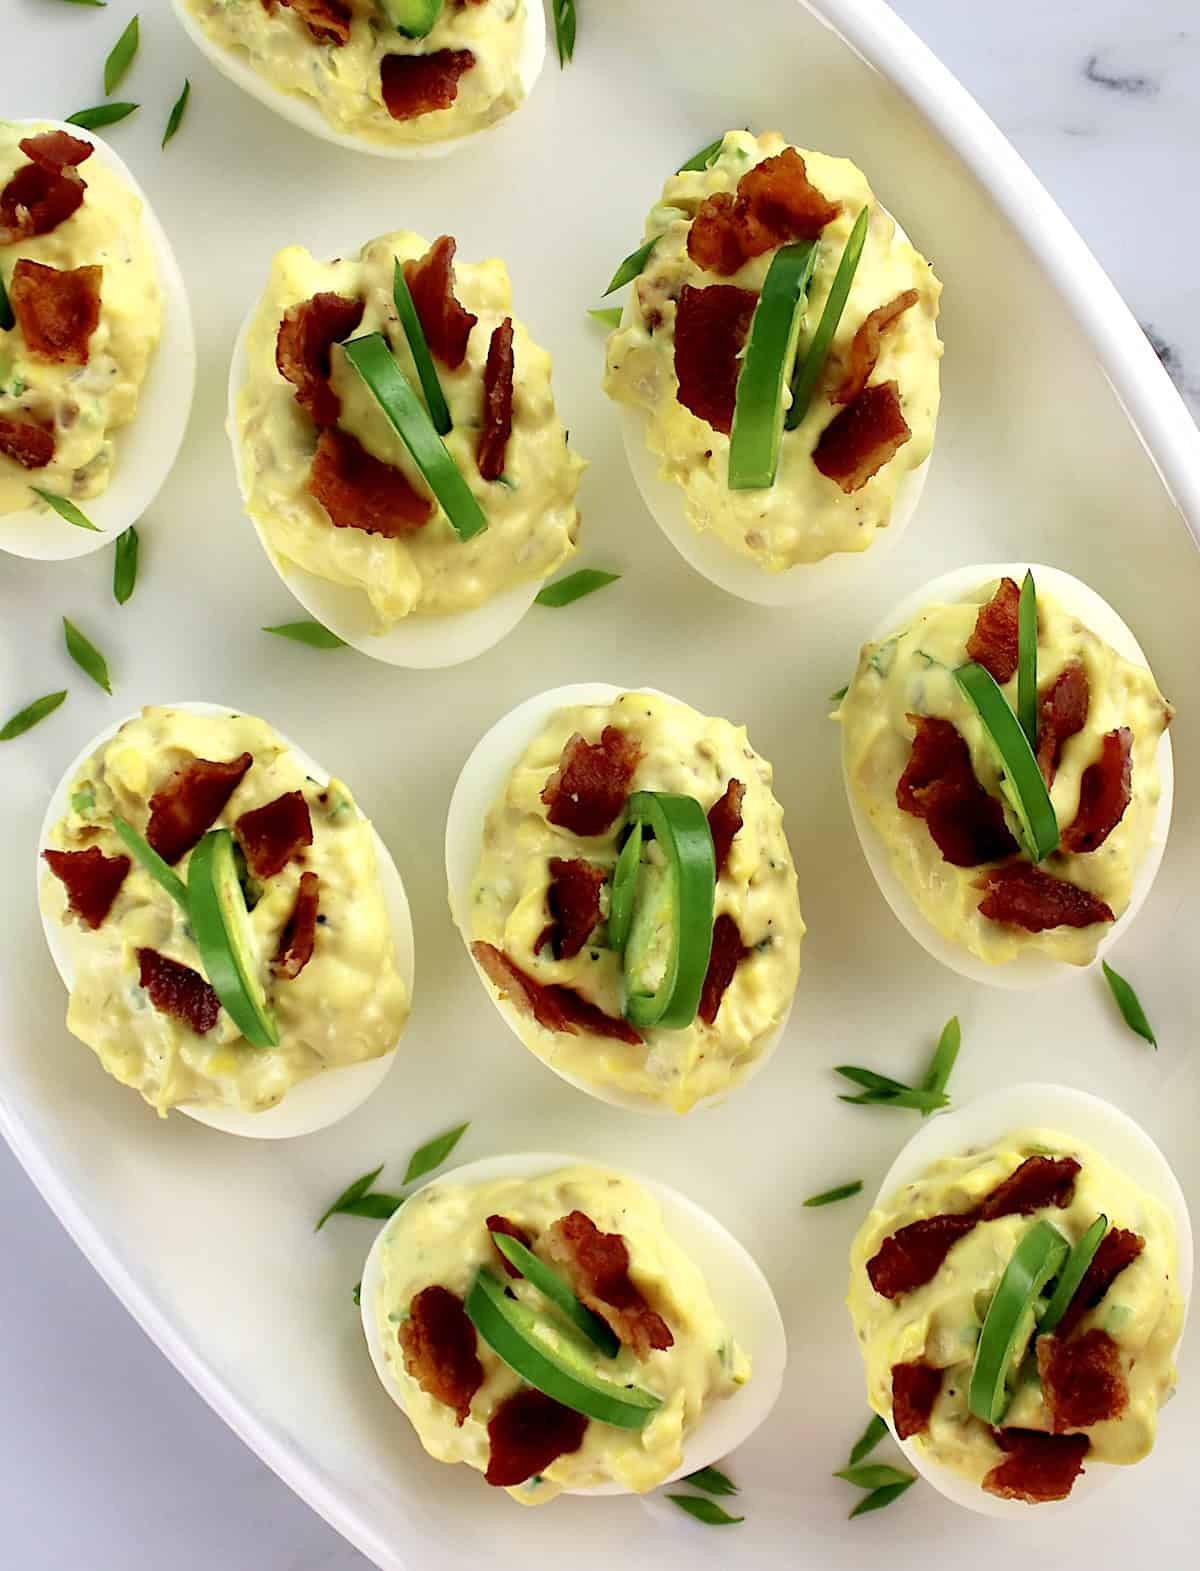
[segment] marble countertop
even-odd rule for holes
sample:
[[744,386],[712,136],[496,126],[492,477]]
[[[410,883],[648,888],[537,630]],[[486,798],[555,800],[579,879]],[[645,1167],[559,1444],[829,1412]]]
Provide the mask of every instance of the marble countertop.
[[[0,1423],[0,1519],[4,1524],[3,1563],[18,1571],[224,1571],[366,1571],[367,1563],[304,1505],[216,1418],[148,1341],[74,1248],[5,1148],[0,1145],[0,1204],[6,1272],[0,1300],[0,1341],[7,1350],[4,1416]],[[1193,0],[1059,0],[1055,7],[935,0],[894,0],[895,8],[953,69],[1017,146],[1084,235],[1132,307],[1194,412],[1200,415],[1200,273],[1185,260],[1200,250],[1200,211],[1180,198],[1179,170],[1200,142],[1200,29]],[[56,1479],[53,1515],[45,1512],[46,1480]],[[587,0],[581,0],[580,48],[586,47]]]

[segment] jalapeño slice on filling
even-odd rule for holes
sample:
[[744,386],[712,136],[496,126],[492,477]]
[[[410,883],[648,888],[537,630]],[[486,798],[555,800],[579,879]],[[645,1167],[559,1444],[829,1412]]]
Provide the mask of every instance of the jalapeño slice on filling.
[[857,217],[840,260],[816,330],[804,354],[797,359],[792,385],[792,402],[785,417],[788,431],[797,428],[807,412],[820,380],[832,343],[845,308],[865,244],[869,222],[869,207],[865,205]]
[[989,1425],[1000,1426],[1011,1400],[1017,1372],[1034,1332],[1037,1302],[1049,1281],[1061,1271],[1072,1249],[1066,1238],[1048,1222],[1040,1219],[1023,1235],[1006,1267],[987,1312],[977,1346],[968,1391],[969,1412]]
[[754,315],[746,354],[738,381],[730,442],[728,478],[731,490],[770,488],[776,479],[784,418],[784,389],[792,370],[809,287],[819,249],[815,242],[784,245],[773,256]]
[[112,821],[114,830],[134,858],[179,905],[186,915],[190,915],[188,893],[183,881],[166,862],[132,826],[121,816],[114,814]]
[[451,430],[452,421],[432,356],[399,258],[395,258],[393,290],[394,303],[418,374],[431,420],[438,435],[445,436]]
[[1002,770],[1000,788],[1014,811],[1025,848],[1035,863],[1041,861],[1058,847],[1060,835],[1055,811],[1032,749],[1019,721],[989,671],[978,663],[972,662],[955,669],[955,678],[978,715],[987,737],[999,759]]
[[620,1346],[618,1340],[606,1322],[580,1302],[566,1281],[520,1241],[505,1233],[494,1231],[489,1234],[497,1249],[523,1276],[560,1310],[608,1357],[616,1357]]
[[1057,1328],[1073,1299],[1108,1229],[1107,1217],[1101,1213],[1073,1247],[1070,1255],[1058,1278],[1057,1285],[1038,1326],[1039,1335],[1048,1335]]
[[258,970],[246,904],[237,873],[233,836],[227,828],[208,832],[193,850],[188,868],[188,899],[194,935],[207,978],[230,1017],[250,1043],[258,1047],[278,1046],[279,1035]]

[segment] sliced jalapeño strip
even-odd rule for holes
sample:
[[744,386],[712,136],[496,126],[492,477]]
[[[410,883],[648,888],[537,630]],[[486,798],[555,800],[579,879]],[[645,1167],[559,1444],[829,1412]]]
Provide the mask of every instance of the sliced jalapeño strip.
[[619,952],[623,951],[628,939],[637,887],[643,840],[643,826],[641,820],[634,820],[627,838],[618,858],[611,883],[610,904],[607,932],[610,949]]
[[528,1282],[536,1288],[578,1328],[607,1357],[614,1358],[620,1350],[620,1343],[606,1322],[580,1302],[564,1278],[546,1264],[520,1241],[505,1233],[493,1231],[490,1236],[497,1249]]
[[259,976],[250,923],[237,872],[233,836],[228,829],[218,829],[204,835],[191,854],[188,870],[188,899],[193,931],[207,978],[230,1017],[251,1045],[266,1047],[279,1045],[279,1032],[269,1007],[264,986]]
[[623,1386],[595,1375],[590,1363],[590,1349],[518,1300],[506,1296],[504,1284],[486,1268],[480,1268],[465,1301],[466,1312],[481,1337],[503,1362],[535,1389],[591,1419],[625,1429],[641,1430],[661,1406],[661,1399],[634,1386]]
[[653,848],[640,859],[629,931],[624,948],[625,1016],[635,1026],[682,1030],[696,1017],[711,952],[716,871],[712,836],[703,809],[693,797],[646,791],[631,794],[626,808],[629,818],[643,823],[654,835]]
[[405,445],[460,539],[466,541],[487,528],[487,519],[416,394],[400,370],[383,335],[374,332],[342,345],[344,354],[369,389]]
[[134,858],[181,908],[186,916],[190,916],[187,888],[182,880],[166,862],[132,826],[121,816],[114,814],[112,820],[113,829]]
[[452,421],[432,356],[399,258],[395,258],[393,294],[395,306],[416,368],[432,423],[439,436],[445,436],[452,429]]
[[987,1312],[977,1346],[968,1389],[968,1408],[975,1417],[994,1427],[1001,1425],[1011,1399],[1017,1371],[1035,1329],[1036,1305],[1048,1282],[1061,1271],[1072,1250],[1068,1240],[1048,1222],[1040,1219],[1023,1235],[1006,1267]]
[[1101,1213],[1073,1247],[1070,1255],[1058,1278],[1057,1284],[1038,1326],[1039,1335],[1049,1335],[1058,1326],[1072,1301],[1108,1229],[1107,1217]]
[[798,358],[792,384],[792,401],[785,422],[787,430],[794,430],[804,418],[817,387],[848,298],[864,247],[869,223],[869,207],[864,207],[860,212],[851,231],[837,269],[816,330],[803,355]]
[[815,266],[818,249],[816,242],[781,246],[772,259],[754,315],[744,362],[738,379],[729,451],[728,483],[732,490],[765,489],[775,484],[784,419],[784,390],[792,371],[809,286]]
[[1035,863],[1042,861],[1058,847],[1060,835],[1054,808],[1034,754],[1017,718],[991,674],[980,664],[972,662],[955,669],[956,681],[976,711],[1002,766],[1001,789],[1016,815],[1025,846]]
[[1018,699],[1017,710],[1020,723],[1031,748],[1036,756],[1038,731],[1038,708],[1037,687],[1038,665],[1037,643],[1038,635],[1038,614],[1035,582],[1031,571],[1027,571],[1020,591],[1018,621]]

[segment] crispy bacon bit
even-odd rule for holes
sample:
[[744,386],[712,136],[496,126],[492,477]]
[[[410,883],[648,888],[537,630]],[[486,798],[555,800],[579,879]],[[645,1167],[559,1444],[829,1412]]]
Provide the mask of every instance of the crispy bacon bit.
[[76,167],[91,157],[95,149],[91,142],[60,130],[51,130],[21,140],[18,145],[20,149],[29,159],[47,169],[56,172]]
[[216,1025],[220,1014],[220,1003],[215,991],[198,972],[150,948],[140,948],[136,951],[139,964],[139,981],[156,1009],[181,1021],[199,1035],[204,1035]]
[[1028,1157],[979,1204],[976,1213],[979,1220],[988,1221],[1014,1215],[1028,1215],[1052,1206],[1062,1209],[1070,1205],[1074,1195],[1075,1180],[1080,1170],[1080,1163],[1072,1158],[1052,1158],[1037,1154]]
[[443,234],[423,257],[405,262],[403,270],[421,326],[431,352],[452,370],[461,366],[466,354],[470,333],[479,318],[464,308],[455,296],[453,264],[456,250],[456,240]]
[[54,433],[30,421],[0,416],[0,453],[9,458],[25,469],[33,470],[46,467],[53,460],[55,449]]
[[318,426],[334,426],[340,415],[340,400],[330,384],[332,345],[346,340],[360,324],[365,302],[329,292],[321,292],[287,309],[283,315],[276,339],[276,366],[282,376],[294,386],[296,399]]
[[674,343],[674,364],[679,387],[677,401],[715,429],[727,435],[731,432],[742,353],[758,298],[755,292],[726,285],[697,288],[684,284],[678,300]]
[[94,846],[81,851],[46,850],[43,855],[51,870],[62,882],[66,889],[69,909],[77,915],[88,928],[96,930],[103,924],[131,865],[130,857],[122,855],[108,857]]
[[92,144],[63,132],[52,131],[20,141],[19,147],[32,161],[17,170],[0,193],[0,245],[6,245],[51,232],[74,213],[83,202],[86,185],[76,168],[94,152]]
[[89,340],[100,321],[102,267],[93,265],[72,269],[60,269],[21,258],[14,267],[8,291],[15,318],[32,356],[54,363],[82,365],[88,362]]
[[[499,1233],[512,1238],[527,1248],[533,1247],[531,1237],[524,1229],[502,1215],[495,1214],[486,1217],[486,1227],[490,1233]],[[523,1273],[499,1251],[493,1240],[493,1248],[496,1256],[509,1278],[519,1278]]]
[[890,1300],[923,1286],[934,1278],[954,1245],[971,1231],[975,1224],[973,1212],[959,1215],[937,1215],[908,1224],[886,1239],[877,1253],[867,1264],[868,1276],[876,1292]]
[[981,914],[991,920],[1037,932],[1060,926],[1079,928],[1114,921],[1115,917],[1108,905],[1084,889],[1046,873],[1026,862],[1016,862],[992,869],[979,881],[977,887],[987,892],[979,907]]
[[1057,1336],[1039,1338],[1037,1345],[1037,1358],[1043,1393],[1055,1434],[1089,1428],[1093,1425],[1119,1417],[1128,1405],[1129,1394],[1118,1346],[1104,1330],[1094,1328],[1069,1341]]
[[968,658],[985,667],[1000,686],[1007,683],[1016,672],[1019,658],[1019,610],[1020,588],[1012,578],[1006,576],[1001,581],[992,599],[979,610],[974,628],[966,647]]
[[711,1027],[715,1022],[726,992],[732,981],[738,965],[751,952],[745,945],[735,919],[726,913],[721,913],[714,922],[712,945],[698,1010],[698,1017]]
[[297,978],[311,959],[314,951],[319,903],[319,877],[315,872],[305,871],[301,876],[293,909],[281,933],[277,951],[272,962],[272,973],[285,979],[293,980]]
[[1090,702],[1090,686],[1085,667],[1078,661],[1071,661],[1039,695],[1037,763],[1048,786],[1052,784],[1059,766],[1065,742],[1082,730],[1087,718]]
[[381,62],[381,87],[385,105],[392,118],[403,121],[451,107],[457,96],[459,79],[475,65],[475,56],[470,49],[458,50],[444,49],[421,55],[386,55]]
[[471,1401],[484,1382],[484,1371],[478,1357],[476,1332],[459,1297],[442,1285],[432,1285],[419,1291],[411,1302],[409,1316],[400,1327],[398,1340],[403,1353],[405,1370],[427,1394],[454,1410],[460,1428],[469,1416]]
[[351,434],[329,427],[321,432],[306,489],[323,506],[335,528],[356,528],[370,534],[396,539],[425,525],[433,514],[433,503],[416,491],[402,471],[373,457]]
[[895,1364],[892,1369],[893,1420],[898,1438],[904,1440],[927,1430],[935,1402],[941,1390],[943,1371],[922,1361]]
[[835,482],[847,495],[861,489],[896,453],[910,438],[911,432],[902,412],[897,383],[893,380],[866,388],[837,414],[822,432],[813,454],[813,462],[821,474]]
[[1009,856],[1017,851],[1017,844],[1007,829],[1002,806],[977,782],[967,744],[952,723],[939,718],[908,715],[915,729],[911,758],[897,784],[896,801],[902,811],[924,820],[944,859],[953,865],[968,867]]
[[194,847],[224,808],[238,785],[253,763],[252,755],[247,752],[228,762],[213,762],[197,758],[174,774],[150,799],[150,814],[146,832],[147,843],[169,864],[173,864]]
[[564,747],[557,770],[550,776],[541,794],[549,822],[582,837],[598,836],[608,829],[623,809],[641,753],[640,744],[618,726],[604,726],[599,742],[590,744],[579,733],[573,734]]
[[842,405],[851,403],[866,387],[878,361],[882,336],[904,312],[918,303],[919,293],[911,287],[887,303],[871,311],[859,326],[851,343],[845,373],[840,384],[830,395],[832,403]]
[[609,1016],[573,989],[557,984],[542,984],[520,968],[508,956],[491,944],[476,941],[471,947],[474,957],[498,991],[519,1010],[530,1015],[547,1030],[575,1034],[581,1030],[587,1034],[613,1038],[632,1045],[641,1045],[643,1038],[626,1020]]
[[749,260],[787,242],[802,239],[814,240],[840,210],[840,204],[829,202],[808,180],[804,158],[791,147],[755,166],[739,179],[736,195],[721,192],[702,201],[688,234],[688,254],[697,266],[722,276],[732,276]]
[[1132,752],[1132,731],[1126,727],[1121,727],[1103,736],[1101,756],[1084,771],[1081,781],[1077,816],[1062,836],[1062,848],[1070,854],[1087,854],[1099,848],[1120,822],[1131,800]]
[[542,939],[551,942],[555,959],[566,960],[578,955],[601,920],[600,894],[608,875],[606,870],[581,859],[551,858],[549,866],[552,881],[548,890],[548,905],[553,920]]
[[714,846],[716,876],[720,878],[726,868],[733,841],[743,825],[742,808],[746,788],[739,780],[731,779],[722,795],[708,812],[707,819]]
[[488,1484],[499,1487],[516,1487],[547,1468],[559,1457],[577,1451],[581,1446],[589,1422],[586,1416],[564,1406],[536,1389],[526,1388],[515,1392],[498,1405],[487,1426],[491,1449],[485,1476]]
[[1101,1303],[1116,1279],[1142,1252],[1145,1246],[1143,1239],[1132,1231],[1112,1228],[1104,1237],[1055,1333],[1060,1340],[1068,1338],[1084,1315]]
[[481,475],[485,480],[496,481],[503,474],[508,443],[512,429],[514,383],[513,326],[511,318],[507,317],[492,333],[483,379],[483,422],[477,445],[477,464]]
[[[353,16],[350,9],[342,0],[278,0],[281,4],[293,10],[316,42],[340,48],[350,41]],[[264,7],[269,13],[273,8],[275,0],[264,0]]]
[[308,805],[301,791],[295,790],[284,794],[261,807],[242,814],[235,822],[234,830],[246,859],[248,870],[255,879],[266,879],[277,875],[299,851],[313,843],[313,832]]
[[649,1304],[629,1275],[629,1252],[622,1234],[602,1233],[585,1213],[575,1210],[554,1223],[545,1236],[544,1249],[549,1260],[563,1267],[578,1298],[605,1321],[623,1344],[632,1348],[639,1358],[645,1359],[652,1350],[665,1350],[674,1345],[674,1336],[665,1321]]
[[1067,1498],[1082,1468],[1091,1443],[1086,1435],[1050,1435],[1030,1430],[1006,1429],[993,1432],[996,1443],[1006,1455],[1006,1460],[998,1464],[982,1480],[982,1489],[1001,1498],[1021,1500],[1031,1504],[1043,1503]]

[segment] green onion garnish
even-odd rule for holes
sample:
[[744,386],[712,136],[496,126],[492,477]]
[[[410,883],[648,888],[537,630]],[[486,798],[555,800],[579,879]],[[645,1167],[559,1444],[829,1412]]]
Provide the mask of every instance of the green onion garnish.
[[320,1231],[329,1218],[347,1206],[362,1198],[370,1190],[372,1185],[384,1168],[382,1163],[374,1169],[358,1178],[345,1189],[320,1217],[313,1231]]
[[400,260],[396,257],[394,267],[393,298],[417,372],[431,419],[435,429],[440,436],[448,434],[452,426],[451,418],[427,341]]
[[862,254],[869,225],[869,208],[863,207],[851,231],[837,269],[815,333],[804,354],[797,362],[791,390],[792,400],[785,422],[787,430],[794,430],[804,418],[820,380],[831,345],[841,319]]
[[383,336],[375,332],[342,345],[343,352],[376,399],[388,419],[401,438],[461,540],[468,540],[488,527],[480,505],[431,422],[430,416],[401,372]]
[[745,1522],[744,1516],[733,1517],[714,1501],[698,1495],[671,1494],[666,1497],[685,1513],[704,1525],[714,1526],[735,1525]]
[[[407,1196],[373,1191],[372,1186],[384,1168],[380,1165],[352,1182],[335,1200],[320,1217],[314,1230],[319,1231],[330,1217],[336,1214],[345,1214],[374,1219],[388,1219],[404,1202]],[[404,1181],[406,1185],[442,1164],[470,1125],[464,1123],[419,1147],[410,1158]]]
[[66,117],[66,123],[75,125],[85,129],[98,129],[120,122],[136,111],[139,107],[138,103],[126,102],[114,102],[82,109]]
[[1038,742],[1038,698],[1037,691],[1038,669],[1038,615],[1035,583],[1031,571],[1027,571],[1021,588],[1019,601],[1018,682],[1018,701],[1017,710],[1021,726],[1032,750],[1036,756]]
[[107,5],[107,0],[67,0],[68,3],[98,7],[103,7]]
[[191,914],[187,890],[183,881],[166,862],[132,826],[122,816],[114,814],[112,820],[113,829],[134,858],[179,906],[190,921]]
[[848,1466],[831,1475],[862,1489],[874,1490],[897,1484],[906,1484],[913,1482],[913,1475],[886,1464],[861,1464]]
[[910,1109],[928,1113],[948,1105],[949,1099],[941,1089],[910,1086],[891,1077],[854,1065],[835,1065],[835,1072],[865,1089],[858,1095],[839,1095],[839,1100],[856,1105],[878,1105]]
[[596,569],[584,568],[571,573],[543,588],[535,597],[535,602],[543,607],[560,608],[597,591],[619,580],[622,575]]
[[190,97],[190,79],[186,79],[183,88],[179,96],[171,108],[160,146],[164,148],[177,132],[179,128]]
[[870,1419],[863,1432],[850,1451],[848,1465],[852,1466],[860,1462],[875,1449],[888,1432],[885,1420],[875,1413]]
[[781,246],[772,259],[752,321],[748,344],[738,380],[729,452],[728,483],[732,490],[764,489],[773,485],[777,471],[784,416],[783,405],[784,388],[792,369],[809,285],[818,255],[816,243],[798,243]]
[[263,627],[263,631],[316,649],[333,650],[347,647],[344,641],[337,635],[314,620],[301,620],[295,622]]
[[1102,969],[1110,989],[1124,1019],[1129,1028],[1157,1049],[1157,1040],[1138,997],[1130,983],[1103,960]]
[[848,684],[829,695],[827,702],[835,703],[839,703],[846,697],[848,690]]
[[1023,1235],[1010,1258],[986,1314],[976,1350],[968,1390],[968,1408],[975,1417],[994,1427],[1001,1424],[1010,1403],[1017,1372],[1034,1331],[1037,1303],[1049,1281],[1061,1271],[1072,1249],[1066,1238],[1046,1220],[1038,1221]]
[[944,1092],[959,1053],[961,1044],[961,1028],[957,1016],[953,1016],[944,1027],[922,1087],[925,1091],[939,1093]]
[[104,68],[104,91],[106,96],[110,97],[126,74],[137,52],[139,44],[139,17],[135,14],[122,33],[106,60]]
[[709,1466],[686,1475],[684,1481],[712,1495],[726,1497],[738,1494],[740,1489],[722,1470],[714,1466]]
[[870,1492],[849,1514],[849,1518],[853,1519],[886,1507],[902,1495],[915,1481],[915,1476],[909,1476],[905,1481],[888,1485]]
[[708,170],[720,153],[724,140],[724,134],[702,148],[678,168],[676,172],[680,174],[691,171],[700,172]]
[[863,1181],[859,1179],[844,1184],[814,1195],[802,1202],[805,1207],[812,1208],[820,1207],[853,1197],[861,1192],[863,1188]]
[[116,539],[113,574],[113,594],[116,602],[123,605],[130,599],[136,583],[139,559],[139,537],[135,526],[131,525]]
[[518,1240],[503,1232],[495,1231],[490,1234],[493,1243],[506,1260],[534,1287],[556,1307],[607,1357],[615,1358],[620,1349],[620,1342],[606,1322],[580,1302],[566,1280]]
[[1107,1231],[1107,1218],[1101,1213],[1076,1243],[1059,1275],[1055,1290],[1038,1324],[1038,1335],[1049,1335],[1057,1328],[1071,1303]]
[[656,236],[645,242],[621,262],[604,293],[606,297],[629,283],[641,274],[660,237]]
[[464,1122],[429,1141],[417,1149],[410,1158],[403,1182],[407,1185],[440,1166],[453,1151],[469,1127],[469,1122]]
[[[15,317],[2,275],[0,275],[0,330],[11,330],[15,324]],[[618,308],[618,320],[621,313]]]
[[73,526],[99,532],[98,527],[88,519],[84,513],[69,499],[35,486],[29,488],[67,522]]
[[352,1298],[355,1306],[361,1307],[361,1294],[362,1284],[361,1279],[355,1285],[352,1291]]
[[575,0],[552,0],[552,11],[555,33],[556,45],[560,61],[560,69],[572,60],[576,40],[577,22]]
[[67,698],[67,689],[37,699],[10,717],[0,730],[0,742],[10,741],[25,733],[59,707]]
[[1002,768],[1001,788],[1015,812],[1025,845],[1034,862],[1040,862],[1054,851],[1059,843],[1059,830],[1052,802],[1026,735],[990,672],[980,664],[972,662],[955,669],[956,680],[978,714],[986,734],[999,757]]
[[619,328],[623,314],[623,307],[619,306],[589,309],[587,315],[610,329]]
[[75,663],[100,687],[108,694],[112,693],[111,682],[106,660],[102,654],[80,630],[64,615],[62,620],[67,651]]

